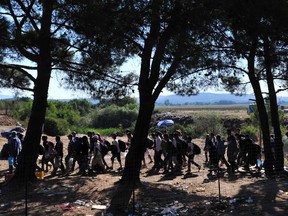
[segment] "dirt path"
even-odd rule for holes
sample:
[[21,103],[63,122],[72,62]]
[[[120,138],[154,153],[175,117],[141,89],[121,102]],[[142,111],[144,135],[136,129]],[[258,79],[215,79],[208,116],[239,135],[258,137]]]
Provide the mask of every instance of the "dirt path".
[[[263,175],[255,173],[250,173],[238,172],[230,177],[224,169],[219,178],[213,173],[210,175],[207,167],[203,164],[204,160],[204,155],[202,151],[202,154],[196,157],[195,161],[202,164],[202,168],[199,172],[194,166],[191,174],[186,174],[186,167],[184,167],[182,172],[176,175],[170,174],[163,174],[163,170],[156,172],[152,170],[153,164],[147,164],[147,167],[142,169],[140,176],[142,184],[135,191],[135,197],[131,200],[131,204],[124,215],[127,215],[133,211],[133,206],[135,207],[136,215],[196,215],[208,215],[243,215],[288,216],[288,186],[287,177],[283,178],[268,179]],[[27,187],[28,215],[63,215],[67,216],[78,215],[104,215],[105,211],[98,208],[105,208],[109,206],[110,200],[117,184],[121,177],[121,171],[114,170],[106,173],[88,176],[81,176],[77,175],[77,169],[69,176],[51,176],[51,170],[49,170],[44,179],[34,184]],[[25,215],[25,199],[26,195],[25,188],[9,188],[5,182],[4,173],[7,173],[8,163],[4,160],[0,160],[0,215]],[[15,127],[15,123],[7,126],[1,125],[0,130]],[[203,150],[203,139],[194,140]],[[3,138],[0,138],[0,149],[7,140]],[[65,145],[67,145],[67,138],[63,136],[62,138]],[[110,155],[106,155],[106,159],[110,163]],[[123,161],[125,155],[122,154]]]

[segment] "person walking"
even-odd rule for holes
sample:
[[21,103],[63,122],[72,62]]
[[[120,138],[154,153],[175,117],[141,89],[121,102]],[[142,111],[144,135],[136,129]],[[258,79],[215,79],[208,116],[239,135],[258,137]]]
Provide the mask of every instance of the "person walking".
[[225,157],[226,147],[224,143],[224,140],[222,140],[220,135],[216,135],[216,140],[217,156],[217,164],[219,168],[219,161],[221,164],[220,163],[220,167],[223,162],[226,166],[227,170],[229,170],[230,166],[230,165],[227,161]]
[[67,154],[65,158],[66,172],[66,174],[69,174],[70,170],[71,171],[73,163],[75,152],[75,143],[72,138],[73,138],[72,134],[70,134],[67,136],[69,141],[68,144],[67,150]]
[[162,165],[163,165],[163,161],[161,157],[162,155],[162,139],[161,135],[162,136],[161,132],[157,131],[155,134],[155,139],[154,143],[155,141],[154,156],[154,168],[157,170],[155,171],[159,171]]
[[233,174],[234,173],[237,167],[236,158],[237,160],[238,150],[239,152],[237,142],[235,137],[230,129],[227,129],[227,144],[228,142],[227,149],[227,158],[230,165],[230,170]]
[[163,137],[166,143],[166,149],[167,153],[164,160],[164,174],[169,173],[169,170],[171,170],[171,172],[174,172],[176,167],[178,166],[178,162],[176,157],[177,155],[177,150],[176,146],[174,146],[172,141],[169,136],[169,134],[165,133]]
[[44,153],[42,157],[41,166],[41,167],[44,172],[44,165],[46,165],[45,173],[46,172],[48,172],[49,161],[51,163],[54,168],[54,160],[55,154],[54,147],[54,143],[53,143],[50,141],[48,141],[48,137],[45,135],[43,135],[42,138],[42,144],[44,148]]
[[88,165],[89,159],[89,151],[90,147],[88,137],[86,136],[84,136],[80,138],[79,155],[79,169],[80,169],[78,174],[83,175],[81,176],[86,176],[89,168],[89,163]]
[[111,154],[112,152],[111,163],[112,163],[110,168],[113,170],[114,162],[114,161],[116,157],[119,164],[119,168],[118,169],[119,171],[123,169],[121,159],[121,153],[120,149],[119,144],[116,133],[113,133],[111,137],[112,137],[113,140],[111,144]]
[[9,169],[9,173],[13,173],[14,165],[15,165],[14,162],[16,161],[19,154],[19,147],[21,144],[19,138],[18,139],[16,131],[12,131],[11,136],[8,140],[8,157]]
[[201,166],[194,161],[195,154],[194,151],[194,144],[192,142],[192,138],[191,136],[187,136],[187,140],[188,148],[187,152],[188,158],[188,167],[187,172],[190,173],[191,171],[191,164],[195,165],[198,169],[198,173],[200,171],[201,167]]
[[60,168],[62,172],[63,175],[65,172],[65,168],[63,164],[63,142],[61,140],[60,136],[57,135],[55,138],[55,143],[56,141],[55,145],[54,150],[55,148],[55,161],[54,168],[51,174],[54,175],[56,175],[58,169],[60,166]]

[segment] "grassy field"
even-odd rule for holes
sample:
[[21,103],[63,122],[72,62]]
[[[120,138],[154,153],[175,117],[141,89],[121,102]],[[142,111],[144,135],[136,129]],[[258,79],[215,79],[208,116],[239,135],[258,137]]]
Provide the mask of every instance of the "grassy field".
[[248,109],[248,105],[210,105],[208,106],[158,106],[154,109],[159,111],[160,112],[169,112],[177,114],[185,114],[189,115],[196,114],[214,113],[220,116],[226,117],[229,118],[249,118],[247,110]]

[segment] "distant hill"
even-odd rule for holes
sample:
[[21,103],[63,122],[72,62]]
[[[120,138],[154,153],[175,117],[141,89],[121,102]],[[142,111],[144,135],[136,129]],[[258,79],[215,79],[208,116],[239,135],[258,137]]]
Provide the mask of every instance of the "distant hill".
[[0,93],[0,100],[12,99],[13,97],[14,96],[8,95],[1,95]]
[[[162,95],[157,99],[156,104],[158,106],[166,106],[170,105],[174,106],[181,105],[223,105],[228,104],[226,105],[241,104],[250,104],[253,102],[252,101],[248,99],[255,99],[254,94],[249,94],[241,96],[237,96],[227,93],[200,93],[200,94],[192,96],[179,96],[174,94],[170,95]],[[278,104],[283,105],[287,105],[288,103],[288,97],[278,97]],[[1,95],[0,93],[0,100],[14,99],[13,98],[13,96],[5,95]],[[99,102],[99,100],[92,99],[88,98],[87,97],[86,100],[90,102],[90,103],[95,104]],[[71,100],[72,99],[60,99],[60,101],[64,101],[63,102]],[[83,98],[80,99],[86,99],[84,98]]]
[[[231,94],[225,93],[200,93],[200,94],[193,96],[185,96],[171,95],[161,96],[157,99],[156,104],[157,105],[161,106],[166,105],[220,105],[231,104],[229,105],[236,104],[248,104],[252,103],[252,101],[248,99],[255,99],[254,94],[249,94],[241,96],[236,96]],[[288,97],[279,97],[278,99],[278,103],[284,104],[288,104]]]

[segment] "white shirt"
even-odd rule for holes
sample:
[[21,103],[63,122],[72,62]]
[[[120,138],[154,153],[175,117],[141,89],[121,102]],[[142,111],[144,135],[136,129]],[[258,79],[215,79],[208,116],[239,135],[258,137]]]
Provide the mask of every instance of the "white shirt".
[[162,150],[162,145],[161,147],[162,140],[160,136],[156,136],[155,141],[155,150],[158,151]]

